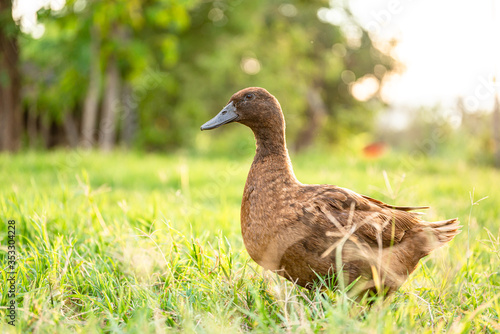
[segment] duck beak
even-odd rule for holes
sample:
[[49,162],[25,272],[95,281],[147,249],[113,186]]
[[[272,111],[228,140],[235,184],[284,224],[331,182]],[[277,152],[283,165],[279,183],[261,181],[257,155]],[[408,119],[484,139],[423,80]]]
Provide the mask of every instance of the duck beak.
[[235,111],[236,111],[236,107],[234,105],[232,101],[224,107],[216,116],[201,126],[201,130],[208,130],[216,128],[220,126],[231,122],[237,119],[239,117],[238,116]]

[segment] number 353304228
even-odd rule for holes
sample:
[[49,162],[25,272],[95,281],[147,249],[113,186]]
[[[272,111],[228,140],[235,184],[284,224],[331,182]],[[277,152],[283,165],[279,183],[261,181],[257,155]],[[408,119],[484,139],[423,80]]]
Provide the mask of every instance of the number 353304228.
[[9,220],[8,223],[8,242],[7,240],[8,246],[9,256],[12,255],[16,256],[15,255],[15,235],[16,237],[15,221],[13,220]]

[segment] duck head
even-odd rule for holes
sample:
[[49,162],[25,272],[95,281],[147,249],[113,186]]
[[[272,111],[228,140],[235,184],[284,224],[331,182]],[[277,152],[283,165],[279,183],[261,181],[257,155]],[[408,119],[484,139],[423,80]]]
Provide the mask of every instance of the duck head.
[[225,124],[236,122],[243,124],[249,127],[255,132],[261,129],[284,129],[284,120],[280,105],[276,98],[263,88],[257,87],[250,87],[239,91],[233,95],[226,106],[213,118],[201,126],[201,130],[208,130],[213,129]]

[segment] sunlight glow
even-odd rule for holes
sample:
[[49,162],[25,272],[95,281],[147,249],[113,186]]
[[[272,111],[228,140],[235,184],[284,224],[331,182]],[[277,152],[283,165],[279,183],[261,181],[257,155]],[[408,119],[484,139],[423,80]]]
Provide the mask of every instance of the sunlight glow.
[[356,81],[351,87],[351,93],[357,100],[362,101],[366,101],[373,97],[377,93],[379,89],[379,80],[372,75],[366,75]]
[[241,62],[241,68],[244,72],[248,74],[253,75],[257,74],[260,71],[261,67],[260,63],[257,58],[251,57],[244,57]]
[[15,20],[20,22],[20,27],[23,32],[31,35],[32,37],[37,39],[43,36],[45,30],[45,26],[37,22],[37,11],[43,8],[49,8],[55,11],[62,10],[66,2],[65,0],[17,0],[13,2],[12,16]]
[[469,0],[443,0],[439,1],[423,0],[418,1],[402,0],[350,0],[349,4],[353,13],[370,33],[373,38],[382,44],[395,38],[398,42],[393,54],[404,64],[405,70],[399,75],[394,75],[384,81],[382,95],[387,102],[409,105],[433,105],[437,103],[445,105],[455,105],[458,97],[462,96],[466,102],[466,108],[473,110],[492,108],[494,92],[499,90],[499,85],[493,82],[493,76],[499,77],[500,61],[500,1],[496,0],[473,1]]

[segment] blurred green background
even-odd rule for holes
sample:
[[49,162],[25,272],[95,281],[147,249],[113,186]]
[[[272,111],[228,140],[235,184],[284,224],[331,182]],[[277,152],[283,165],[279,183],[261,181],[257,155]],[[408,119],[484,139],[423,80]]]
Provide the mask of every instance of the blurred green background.
[[[377,156],[389,146],[420,150],[424,154],[434,154],[437,148],[451,142],[460,147],[466,142],[470,144],[464,158],[493,164],[495,148],[491,112],[468,113],[458,104],[455,112],[462,120],[459,127],[438,107],[414,107],[407,113],[411,116],[404,127],[389,127],[380,115],[391,108],[381,94],[385,78],[404,71],[404,64],[394,58],[395,39],[381,44],[351,12],[346,1],[258,1],[143,0],[129,1],[55,0],[30,4],[32,16],[19,14],[13,19],[11,1],[2,0],[0,38],[2,42],[1,90],[3,98],[0,104],[1,130],[0,149],[13,151],[24,148],[82,147],[108,151],[116,147],[131,147],[141,150],[176,151],[180,149],[198,149],[214,136],[226,136],[221,133],[200,136],[199,126],[219,111],[234,92],[248,86],[263,86],[278,98],[285,112],[289,145],[296,151],[315,145],[349,145],[354,141],[357,152]],[[329,14],[332,9],[343,14],[342,24],[334,21]],[[434,130],[439,132],[440,140],[431,139],[431,145],[424,144]],[[237,132],[231,142],[238,143],[240,137]],[[37,29],[25,32],[30,24]]]
[[290,138],[298,150],[309,145],[318,137],[327,142],[337,142],[349,133],[371,130],[373,117],[382,104],[376,96],[365,103],[354,98],[349,87],[358,79],[368,75],[378,81],[394,68],[395,59],[374,47],[367,33],[352,19],[352,23],[361,33],[351,41],[341,28],[319,19],[318,10],[329,6],[328,1],[165,1],[69,1],[59,10],[41,8],[38,14],[38,22],[44,26],[44,34],[38,38],[19,32],[14,22],[8,22],[9,7],[5,7],[2,33],[16,43],[18,76],[21,102],[16,108],[21,124],[16,126],[16,147],[25,146],[50,148],[55,146],[92,147],[109,150],[118,145],[160,150],[193,147],[201,124],[221,109],[234,92],[248,86],[263,86],[278,97],[286,111]]

